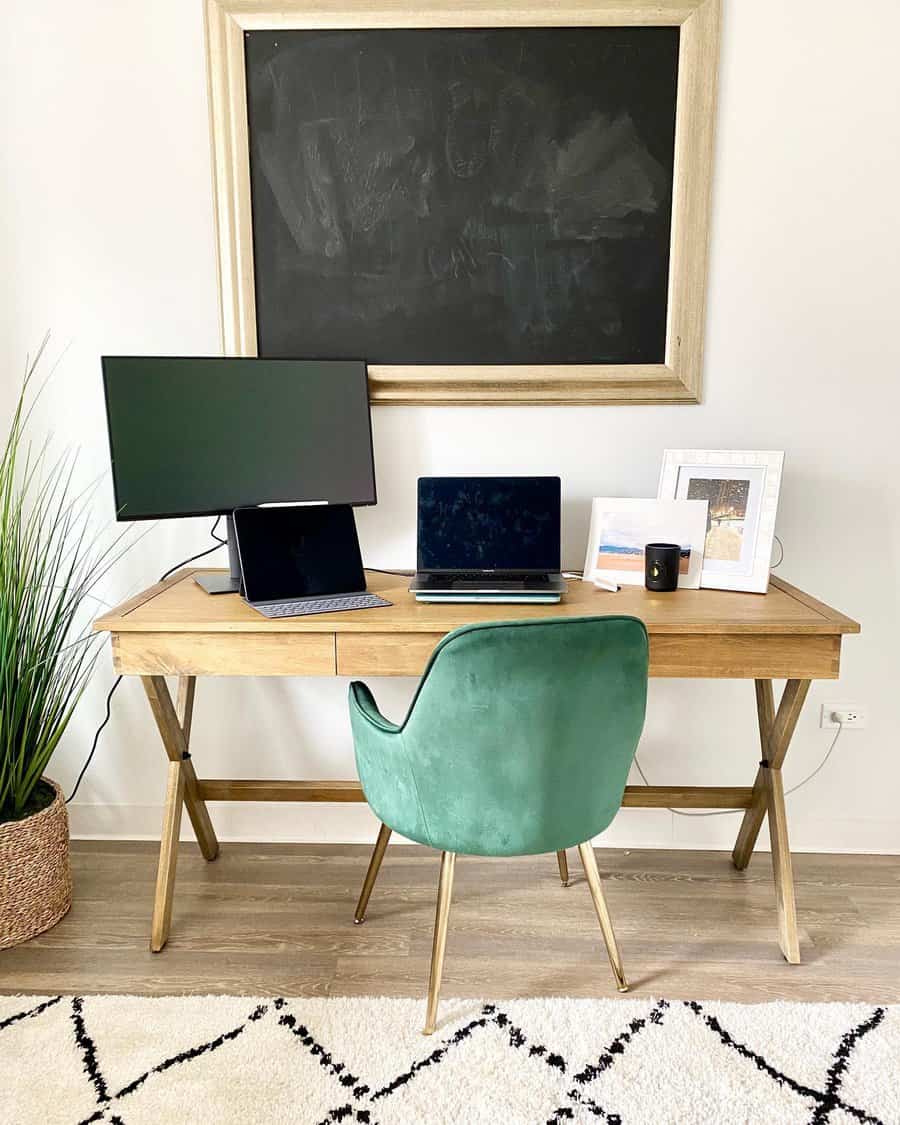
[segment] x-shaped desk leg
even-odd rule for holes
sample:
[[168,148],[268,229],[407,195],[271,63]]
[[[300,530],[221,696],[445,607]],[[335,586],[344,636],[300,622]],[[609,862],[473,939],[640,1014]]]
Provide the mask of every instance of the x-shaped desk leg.
[[179,678],[177,710],[173,704],[164,676],[144,676],[142,681],[169,760],[167,790],[153,913],[150,947],[153,952],[160,952],[166,943],[170,929],[182,807],[186,805],[202,854],[208,861],[217,858],[219,847],[206,805],[199,795],[196,774],[188,751],[191,729],[196,677],[184,676]]
[[768,817],[778,914],[779,944],[787,961],[795,965],[800,961],[791,855],[789,846],[782,774],[782,766],[810,685],[809,680],[788,680],[776,714],[771,680],[756,680],[756,696],[762,758],[753,789],[752,803],[745,812],[733,853],[733,862],[738,869],[746,868],[754,849],[764,816]]

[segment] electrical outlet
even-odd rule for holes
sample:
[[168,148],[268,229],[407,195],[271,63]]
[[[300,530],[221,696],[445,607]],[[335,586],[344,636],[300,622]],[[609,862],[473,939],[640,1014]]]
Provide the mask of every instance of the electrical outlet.
[[[821,708],[820,727],[824,729],[836,729],[841,725],[845,730],[865,728],[867,718],[867,711],[865,707],[849,703],[823,703]],[[835,715],[840,715],[840,721],[836,720]]]

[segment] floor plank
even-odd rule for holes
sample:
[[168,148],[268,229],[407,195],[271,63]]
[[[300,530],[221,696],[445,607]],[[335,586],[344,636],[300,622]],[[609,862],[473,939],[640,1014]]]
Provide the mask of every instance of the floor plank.
[[[151,843],[74,842],[75,901],[71,912],[57,927],[26,945],[0,953],[0,992],[99,992],[421,996],[427,979],[439,857],[425,848],[389,847],[364,926],[353,926],[352,913],[368,859],[368,848],[349,846],[230,844],[208,865],[193,844],[181,848],[171,939],[163,954],[148,952],[157,850]],[[598,862],[634,994],[748,1001],[771,999],[900,1002],[900,861],[897,857],[795,855],[802,965],[786,965],[776,945],[774,900],[769,855],[759,854],[744,873],[733,869],[728,853],[598,850]],[[571,854],[572,887],[561,888],[554,855],[511,860],[460,857],[457,873],[445,970],[444,994],[461,996],[616,995],[585,882]]]

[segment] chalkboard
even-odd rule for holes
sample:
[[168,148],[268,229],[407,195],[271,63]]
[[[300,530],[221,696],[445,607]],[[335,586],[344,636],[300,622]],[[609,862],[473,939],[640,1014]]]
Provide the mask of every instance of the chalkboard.
[[244,33],[258,354],[363,359],[373,364],[623,364],[664,362],[679,43],[678,27],[587,27],[581,28],[294,30]]

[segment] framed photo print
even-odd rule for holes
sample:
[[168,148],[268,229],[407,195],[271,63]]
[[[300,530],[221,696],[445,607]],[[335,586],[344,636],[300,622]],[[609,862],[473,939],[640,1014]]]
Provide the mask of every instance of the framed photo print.
[[679,588],[699,589],[707,524],[707,502],[705,498],[685,500],[658,499],[594,498],[592,506],[592,514],[584,572],[585,579],[604,578],[622,585],[644,585],[644,550],[647,543],[660,542],[678,543],[681,548],[678,583]]
[[658,493],[660,499],[704,499],[709,503],[701,583],[703,587],[765,593],[769,582],[771,554],[781,481],[784,453],[777,451],[665,450]]

